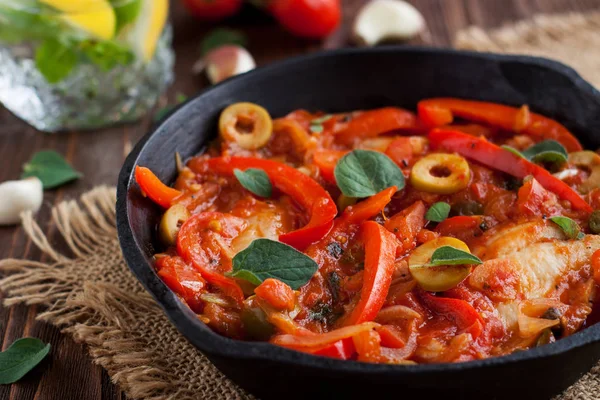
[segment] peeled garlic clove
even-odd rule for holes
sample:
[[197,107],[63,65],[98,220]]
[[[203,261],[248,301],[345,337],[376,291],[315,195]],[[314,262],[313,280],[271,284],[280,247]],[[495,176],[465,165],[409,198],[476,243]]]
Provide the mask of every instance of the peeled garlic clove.
[[[205,66],[207,77],[211,83],[215,84],[233,76],[247,72],[255,68],[256,64],[251,54],[243,47],[232,45],[226,45],[213,50],[208,53],[199,64]],[[196,72],[199,69],[195,67]]]
[[20,223],[20,212],[27,211],[37,212],[41,206],[43,199],[43,187],[41,181],[35,177],[25,179],[16,181],[7,181],[0,184],[0,225],[10,225]]
[[359,12],[354,24],[354,37],[360,43],[371,46],[387,39],[392,39],[407,40],[419,34],[425,28],[425,22],[423,17],[419,11],[413,6],[405,1],[397,0],[373,0],[365,5]]

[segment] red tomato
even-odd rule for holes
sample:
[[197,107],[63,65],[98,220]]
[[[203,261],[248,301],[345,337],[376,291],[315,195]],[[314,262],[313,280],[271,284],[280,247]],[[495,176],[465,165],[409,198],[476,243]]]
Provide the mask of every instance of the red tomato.
[[338,26],[341,18],[341,9],[340,0],[277,0],[269,3],[269,9],[281,25],[290,32],[295,35],[302,37],[316,39],[320,39],[325,37],[332,33]]
[[277,310],[282,310],[293,311],[295,304],[295,295],[292,289],[285,283],[275,279],[268,278],[257,287],[254,291],[256,295],[264,300]]
[[183,0],[183,2],[189,11],[195,16],[201,19],[213,21],[220,20],[234,15],[242,8],[242,0]]

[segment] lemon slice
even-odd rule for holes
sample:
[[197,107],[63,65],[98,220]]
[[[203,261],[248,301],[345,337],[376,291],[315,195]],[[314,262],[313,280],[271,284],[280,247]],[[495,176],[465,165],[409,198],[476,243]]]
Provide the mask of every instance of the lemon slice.
[[76,27],[95,37],[106,40],[110,40],[114,37],[116,26],[116,18],[114,10],[108,0],[81,0],[77,1],[69,0],[40,0],[41,3],[48,5],[64,13],[61,18]]
[[157,44],[166,24],[169,10],[169,4],[168,0],[134,0],[141,3],[139,8],[137,17],[133,22],[122,28],[118,38],[127,43],[138,57],[146,62],[152,59],[156,50]]

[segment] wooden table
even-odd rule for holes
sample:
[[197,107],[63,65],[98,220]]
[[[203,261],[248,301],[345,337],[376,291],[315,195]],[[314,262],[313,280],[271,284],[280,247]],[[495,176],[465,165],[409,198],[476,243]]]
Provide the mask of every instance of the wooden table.
[[[127,152],[136,141],[147,132],[151,124],[150,118],[133,125],[118,127],[97,132],[73,132],[55,135],[43,135],[16,118],[4,109],[0,109],[1,142],[0,147],[0,181],[18,178],[22,165],[33,153],[42,149],[55,149],[64,155],[85,177],[77,182],[45,194],[45,204],[38,218],[54,246],[62,247],[55,228],[47,223],[51,206],[67,198],[72,198],[98,184],[115,184],[118,173]],[[124,399],[125,397],[102,368],[93,364],[84,348],[52,326],[35,320],[36,308],[21,305],[0,310],[0,328],[3,350],[18,338],[25,336],[37,337],[53,345],[51,357],[17,384],[0,386],[0,400],[51,399],[69,400]],[[456,30],[472,24],[489,27],[524,18],[539,12],[558,12],[600,8],[600,0],[410,0],[424,15],[431,33],[430,44],[438,46],[449,46]],[[243,30],[248,34],[250,50],[260,66],[294,55],[346,45],[351,22],[358,9],[369,0],[342,0],[344,7],[344,23],[340,30],[322,43],[301,41],[281,31],[273,21],[248,8],[241,16],[222,24]],[[178,92],[191,96],[207,86],[206,79],[191,75],[191,67],[198,54],[199,43],[204,34],[215,26],[199,23],[190,17],[173,0],[173,19],[175,30],[174,46],[177,54],[176,80],[167,97],[173,100]],[[0,257],[24,257],[38,259],[40,254],[25,236],[21,228],[0,228]]]

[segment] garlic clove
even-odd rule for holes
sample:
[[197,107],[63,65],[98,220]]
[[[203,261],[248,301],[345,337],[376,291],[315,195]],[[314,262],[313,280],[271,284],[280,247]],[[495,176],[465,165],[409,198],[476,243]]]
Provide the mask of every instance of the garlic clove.
[[42,183],[37,177],[33,177],[22,180],[7,181],[0,184],[0,225],[12,225],[20,222],[20,214],[25,211],[37,212],[40,208],[43,200],[43,188]]
[[194,72],[197,72],[203,68],[205,68],[208,79],[213,84],[218,83],[230,77],[250,71],[256,67],[255,61],[250,53],[243,47],[232,45],[226,45],[210,51],[194,68]]
[[370,46],[376,45],[384,40],[389,39],[407,40],[419,34],[425,27],[425,21],[421,13],[413,5],[401,0],[373,0],[365,5],[359,12],[355,21],[353,32],[355,40],[360,43]]

